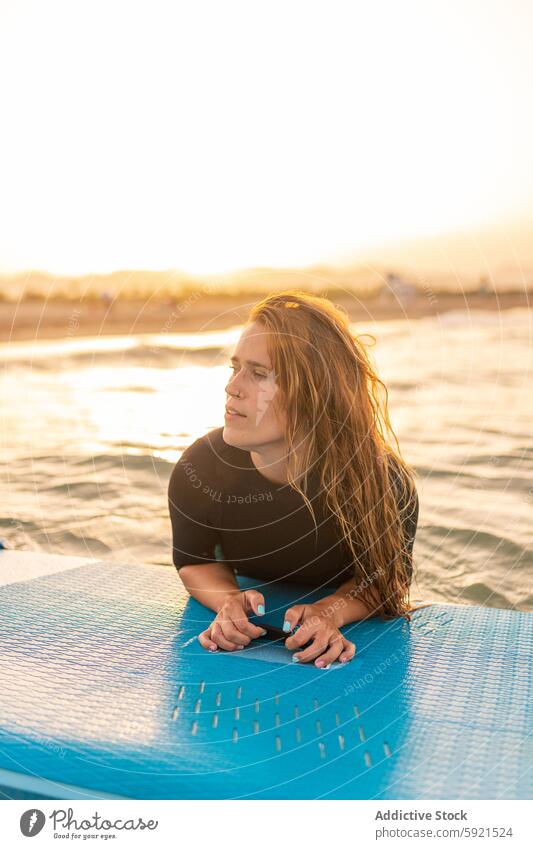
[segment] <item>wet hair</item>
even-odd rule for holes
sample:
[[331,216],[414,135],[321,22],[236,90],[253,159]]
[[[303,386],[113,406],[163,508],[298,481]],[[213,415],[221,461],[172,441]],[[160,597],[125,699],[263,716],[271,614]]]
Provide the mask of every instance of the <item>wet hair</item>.
[[313,507],[308,497],[311,473],[315,476],[325,508],[334,514],[343,548],[354,567],[355,593],[383,619],[402,615],[409,620],[409,594],[412,560],[404,535],[401,510],[415,495],[414,469],[404,461],[389,418],[387,388],[378,376],[362,336],[352,333],[347,312],[325,298],[295,288],[267,295],[251,309],[248,320],[262,326],[267,332],[267,346],[278,389],[275,401],[284,413],[288,483],[301,494],[316,524]]

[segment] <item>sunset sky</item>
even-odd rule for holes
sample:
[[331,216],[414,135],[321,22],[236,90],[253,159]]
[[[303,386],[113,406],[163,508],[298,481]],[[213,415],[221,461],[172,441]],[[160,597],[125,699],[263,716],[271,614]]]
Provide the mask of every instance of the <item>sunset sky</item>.
[[284,0],[223,2],[101,2],[0,0],[1,133],[0,138],[0,271],[38,268],[62,275],[133,268],[213,272],[260,265],[297,265],[355,257],[386,242],[486,226],[511,219],[533,221],[532,3],[525,0],[414,0],[323,2]]

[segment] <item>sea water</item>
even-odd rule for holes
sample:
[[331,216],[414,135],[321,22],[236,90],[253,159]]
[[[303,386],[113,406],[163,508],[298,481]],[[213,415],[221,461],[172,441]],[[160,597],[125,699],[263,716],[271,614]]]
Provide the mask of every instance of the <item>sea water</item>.
[[[0,535],[20,549],[171,565],[171,531],[167,505],[167,486],[171,470],[185,447],[209,430],[224,425],[225,387],[230,376],[228,360],[242,327],[218,332],[78,338],[74,332],[61,340],[0,344],[1,379]],[[354,332],[376,337],[370,352],[389,391],[389,412],[404,458],[415,467],[420,503],[419,525],[414,550],[415,573],[414,598],[533,610],[533,381],[532,312],[524,308],[498,312],[448,312],[432,318],[353,324]]]

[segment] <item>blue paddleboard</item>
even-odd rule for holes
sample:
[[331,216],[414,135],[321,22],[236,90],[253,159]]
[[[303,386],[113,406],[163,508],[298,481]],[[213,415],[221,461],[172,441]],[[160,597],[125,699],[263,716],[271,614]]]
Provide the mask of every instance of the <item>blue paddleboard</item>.
[[[354,661],[321,671],[310,664],[293,664],[285,645],[259,639],[241,652],[206,652],[196,638],[214,617],[212,612],[187,596],[174,568],[11,551],[0,551],[0,787],[3,798],[278,799],[446,799],[532,798],[533,792],[531,769],[533,615],[521,612],[437,603],[416,611],[410,623],[402,619],[356,623],[342,630],[358,646]],[[300,586],[262,586],[269,622],[280,623],[287,606],[316,597]],[[240,577],[243,589],[259,583]]]

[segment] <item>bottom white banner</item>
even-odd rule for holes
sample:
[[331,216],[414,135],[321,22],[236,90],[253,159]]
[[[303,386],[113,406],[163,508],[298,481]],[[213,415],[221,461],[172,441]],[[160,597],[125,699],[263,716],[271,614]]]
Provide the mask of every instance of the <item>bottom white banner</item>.
[[224,849],[246,844],[271,849],[273,839],[288,847],[337,847],[402,846],[431,845],[525,847],[533,846],[532,805],[530,801],[485,800],[464,802],[455,800],[431,801],[305,801],[149,800],[33,800],[9,800],[0,804],[0,822],[3,845],[11,847],[35,838],[35,847],[56,846],[64,841],[94,845],[145,846],[182,845],[186,841],[203,848],[211,844]]

